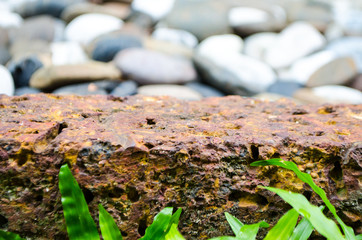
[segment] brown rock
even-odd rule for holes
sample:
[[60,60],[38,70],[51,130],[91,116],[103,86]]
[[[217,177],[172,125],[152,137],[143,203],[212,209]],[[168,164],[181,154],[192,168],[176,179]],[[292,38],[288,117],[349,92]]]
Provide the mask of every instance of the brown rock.
[[54,89],[58,87],[73,83],[86,82],[97,80],[106,79],[120,79],[122,73],[112,64],[105,63],[93,61],[82,64],[66,65],[54,65],[41,68],[35,72],[32,76],[30,80],[30,86],[35,88],[42,89]]
[[234,96],[191,102],[171,98],[139,97],[118,98],[104,96],[66,97],[40,94],[17,97],[0,96],[0,219],[6,223],[5,229],[16,232],[29,239],[67,239],[58,189],[58,175],[60,166],[68,161],[76,179],[85,193],[93,217],[97,219],[98,211],[97,204],[102,203],[115,219],[122,232],[128,234],[123,239],[130,240],[139,238],[140,234],[151,222],[156,213],[166,206],[183,207],[179,228],[187,239],[204,239],[216,236],[233,234],[224,217],[225,210],[246,223],[255,223],[261,220],[274,224],[290,207],[279,198],[267,191],[256,187],[260,185],[279,187],[311,196],[311,202],[321,204],[320,200],[290,172],[273,167],[269,168],[250,167],[248,163],[258,160],[279,157],[296,162],[302,170],[307,168],[315,178],[315,182],[324,189],[344,221],[356,229],[361,225],[361,211],[358,203],[362,197],[359,181],[361,174],[362,129],[361,124],[362,105],[310,105],[302,107],[286,100],[281,100],[271,103]]

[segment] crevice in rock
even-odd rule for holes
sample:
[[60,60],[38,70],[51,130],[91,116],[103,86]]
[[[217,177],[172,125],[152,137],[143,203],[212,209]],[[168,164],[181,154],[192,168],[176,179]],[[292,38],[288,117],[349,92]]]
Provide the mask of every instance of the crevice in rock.
[[258,160],[259,156],[259,150],[258,146],[254,145],[252,145],[250,146],[251,154],[251,158],[254,160]]
[[128,199],[132,202],[137,202],[140,198],[140,196],[136,188],[132,186],[127,186],[126,190]]
[[85,188],[83,188],[82,191],[84,195],[85,199],[88,205],[94,198],[94,195],[93,194],[89,189]]
[[138,233],[142,236],[146,235],[145,234],[146,228],[147,228],[147,224],[146,219],[141,219],[139,223],[138,229]]
[[338,181],[342,180],[343,176],[343,173],[340,162],[338,161],[337,160],[334,164],[334,167],[329,171],[329,175],[333,180]]
[[7,224],[8,224],[8,220],[5,216],[1,215],[0,216],[0,228],[6,228]]

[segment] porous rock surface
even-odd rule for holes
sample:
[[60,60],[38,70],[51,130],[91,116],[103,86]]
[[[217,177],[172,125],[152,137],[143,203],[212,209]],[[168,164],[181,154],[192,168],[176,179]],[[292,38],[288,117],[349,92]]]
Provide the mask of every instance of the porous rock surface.
[[58,186],[58,173],[62,164],[69,163],[73,173],[84,193],[93,217],[98,218],[98,204],[102,203],[115,219],[125,239],[138,239],[158,212],[166,206],[183,207],[179,228],[187,239],[204,239],[216,236],[233,234],[224,217],[225,210],[246,223],[254,223],[261,220],[274,224],[290,207],[274,194],[256,186],[272,186],[302,193],[314,203],[320,203],[316,195],[290,172],[276,167],[249,167],[250,162],[275,157],[279,157],[296,162],[302,171],[310,172],[316,183],[324,189],[344,221],[361,233],[361,185],[362,105],[317,105],[299,106],[286,100],[280,100],[272,103],[235,96],[205,99],[200,101],[185,101],[163,97],[143,97],[139,96],[120,98],[109,96],[93,96],[81,97],[38,94],[16,97],[0,96],[0,228],[15,232],[30,239],[67,239]]

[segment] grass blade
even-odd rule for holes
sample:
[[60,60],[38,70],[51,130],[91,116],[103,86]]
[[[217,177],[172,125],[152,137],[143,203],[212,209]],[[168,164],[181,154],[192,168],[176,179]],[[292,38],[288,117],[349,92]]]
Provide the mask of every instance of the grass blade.
[[291,170],[297,175],[299,179],[308,184],[313,190],[315,192],[319,195],[338,222],[340,224],[345,235],[347,240],[356,240],[356,238],[353,229],[345,224],[340,218],[337,214],[335,207],[332,205],[328,199],[324,190],[316,185],[313,181],[311,176],[309,174],[301,172],[298,168],[296,164],[290,161],[285,161],[281,159],[269,159],[271,160],[266,160],[258,161],[251,163],[251,166],[264,166],[273,165],[282,167]]
[[309,203],[307,199],[301,194],[294,193],[280,189],[269,187],[261,187],[271,191],[277,193],[282,199],[290,204],[298,213],[307,218],[309,222],[313,225],[318,232],[325,237],[330,240],[341,240],[346,239],[342,235],[338,227],[335,222],[325,216],[320,208]]
[[68,235],[70,240],[85,240],[83,239],[92,240],[100,240],[97,228],[91,216],[84,196],[76,180],[73,176],[68,166],[67,165],[63,165],[60,170],[59,177],[59,188],[61,195],[61,200],[63,207],[64,216],[66,223]]
[[281,217],[277,223],[268,233],[264,239],[265,240],[288,240],[289,238],[292,234],[295,227],[297,223],[298,217],[299,215],[297,211],[293,209],[291,209]]
[[111,215],[107,212],[101,204],[99,204],[99,223],[103,239],[106,240],[122,240],[122,236],[114,220]]
[[238,234],[240,234],[240,230],[244,225],[240,220],[230,214],[226,212],[225,211],[225,215],[228,222],[232,230],[237,237],[238,237]]
[[26,240],[22,238],[19,235],[14,233],[1,230],[0,231],[0,239],[3,240]]
[[182,235],[178,230],[177,228],[177,224],[172,224],[169,230],[165,236],[165,240],[185,240],[185,239]]
[[307,240],[310,236],[312,233],[314,229],[313,225],[305,218],[303,218],[294,230],[292,236],[288,239],[291,240]]
[[154,217],[154,221],[152,223],[146,230],[145,235],[139,240],[150,240],[161,239],[167,231],[170,221],[172,217],[172,212],[173,208],[171,207],[166,207]]
[[254,224],[246,225],[242,226],[239,233],[236,238],[238,239],[236,240],[255,240],[257,234],[259,229],[259,227],[269,227],[269,225],[265,222],[264,221]]

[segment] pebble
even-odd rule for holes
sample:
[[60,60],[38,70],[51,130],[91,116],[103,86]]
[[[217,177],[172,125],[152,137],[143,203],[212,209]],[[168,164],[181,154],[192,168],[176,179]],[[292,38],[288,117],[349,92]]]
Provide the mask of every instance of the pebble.
[[137,36],[129,34],[118,33],[116,34],[108,34],[104,35],[98,40],[93,44],[93,49],[91,55],[93,59],[98,61],[107,62],[113,60],[116,54],[121,51],[128,48],[142,48],[143,46],[142,39]]
[[0,27],[0,47],[5,47],[7,46],[9,42],[9,38],[7,29]]
[[79,64],[87,62],[89,60],[87,55],[82,47],[78,42],[67,41],[64,41],[60,42],[54,42],[50,44],[52,63],[54,65],[62,65],[75,64]]
[[187,83],[197,78],[196,72],[190,60],[164,54],[159,52],[138,48],[131,48],[122,51],[116,55],[114,61],[117,66],[125,76],[141,84],[159,84],[161,83],[166,84]]
[[33,0],[29,1],[18,1],[20,3],[16,3],[17,1],[13,1],[15,2],[14,6],[15,10],[15,12],[19,13],[22,17],[26,18],[34,16],[43,14],[52,16],[58,18],[60,18],[60,16],[62,12],[68,5],[82,1],[84,0],[60,0],[62,1],[56,0]]
[[193,55],[193,49],[180,44],[163,41],[150,37],[144,39],[143,44],[146,49],[163,53],[169,55],[173,56],[177,56],[186,58],[191,59]]
[[134,11],[138,11],[146,14],[150,16],[151,16],[154,21],[158,21],[164,17],[170,12],[174,5],[175,0],[151,0],[153,1],[147,0],[133,0],[131,6]]
[[303,87],[303,85],[299,83],[290,81],[278,81],[270,85],[267,91],[270,93],[278,94],[283,96],[292,97],[295,92],[299,89]]
[[19,87],[21,88],[16,88],[15,91],[14,95],[17,96],[19,96],[27,94],[35,94],[40,93],[42,92],[38,89],[29,87]]
[[86,45],[90,43],[94,39],[98,36],[113,31],[117,30],[121,28],[123,24],[122,20],[115,17],[103,14],[95,13],[90,13],[88,14],[84,14],[74,19],[66,26],[65,31],[65,38],[70,41],[76,41],[82,44]]
[[64,86],[68,84],[74,84],[76,83],[93,81],[105,79],[120,79],[121,73],[114,65],[100,62],[87,62],[89,63],[68,65],[50,66],[44,67],[36,71],[32,76],[30,80],[30,86],[35,88],[42,89],[53,89],[57,87]]
[[296,60],[309,54],[321,48],[325,45],[326,41],[323,35],[316,30],[313,26],[305,22],[295,22],[290,25],[281,32],[278,36],[275,42],[266,50],[265,55],[265,60],[268,64],[274,68],[280,68],[287,67],[292,64]]
[[13,60],[17,60],[33,55],[45,54],[50,56],[51,58],[51,51],[50,46],[48,42],[43,40],[33,40],[30,45],[27,40],[19,39],[18,39],[11,45],[10,49],[10,53],[12,57]]
[[190,48],[194,48],[196,47],[198,43],[198,39],[191,33],[187,31],[178,29],[174,29],[163,27],[159,27],[154,30],[152,34],[152,37],[159,40],[178,44],[183,45]]
[[128,80],[121,83],[115,88],[111,92],[110,94],[117,97],[123,97],[137,94],[137,91],[138,85],[135,81],[129,80]]
[[0,65],[6,65],[6,64],[11,58],[11,56],[7,48],[5,47],[0,46]]
[[14,82],[10,72],[9,72],[7,68],[1,65],[0,66],[0,94],[5,94],[9,96],[13,96],[14,92]]
[[225,94],[218,90],[208,85],[198,82],[191,82],[184,85],[198,92],[204,97],[220,97],[225,96]]
[[295,98],[306,103],[312,103],[325,104],[323,103],[338,104],[342,103],[349,104],[362,104],[362,95],[361,91],[351,88],[345,86],[331,85],[322,86],[313,88],[304,88],[299,90],[294,94],[294,98]]
[[202,99],[202,95],[199,93],[188,87],[179,85],[159,84],[155,84],[157,85],[148,85],[142,86],[138,88],[138,94],[148,96],[169,96],[185,100],[198,100]]
[[277,33],[269,32],[264,32],[262,33],[257,33],[250,36],[245,39],[244,44],[244,51],[243,49],[244,54],[262,61],[265,61],[265,53],[267,49],[272,47],[277,38],[278,34]]
[[200,54],[204,56],[218,57],[222,57],[226,52],[235,53],[241,53],[243,49],[243,45],[244,45],[243,41],[239,36],[232,34],[226,34],[222,35],[217,35],[209,37],[202,41],[197,48],[198,55],[199,54]]
[[257,94],[251,97],[254,97],[252,98],[259,99],[265,101],[276,101],[283,98],[287,98],[290,99],[284,95],[278,94],[276,93],[264,92],[262,93]]
[[64,95],[74,95],[72,94],[84,96],[87,95],[107,95],[107,91],[101,88],[94,83],[84,83],[80,84],[75,84],[69,85],[59,88],[52,92],[53,94]]
[[223,1],[215,0],[211,0],[207,1],[177,1],[174,7],[168,15],[167,15],[162,23],[166,26],[171,28],[182,29],[192,33],[194,35],[200,40],[202,40],[210,36],[231,33],[231,29],[229,25],[228,18],[228,13],[229,7]]
[[29,86],[29,82],[31,77],[35,71],[44,66],[43,65],[43,64],[35,55],[27,57],[21,59],[17,61],[11,61],[8,66],[8,68],[13,77],[14,81],[16,87],[25,87]]
[[0,9],[0,27],[7,28],[17,28],[21,26],[23,22],[23,19],[19,14],[7,11],[1,11]]
[[362,91],[362,74],[359,74],[358,76],[349,83],[348,82],[348,86],[358,90],[361,91]]
[[336,57],[334,53],[329,51],[322,51],[301,59],[297,61],[291,66],[290,71],[290,77],[295,80],[299,83],[304,84],[308,87],[313,87],[325,85],[341,85],[345,84],[359,73],[356,65],[354,59],[350,57]]

